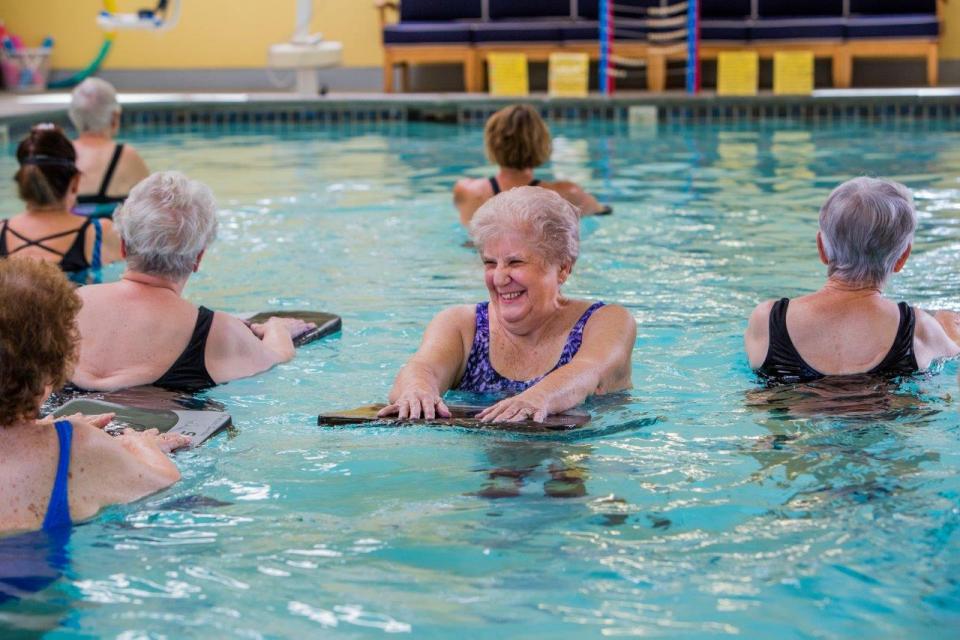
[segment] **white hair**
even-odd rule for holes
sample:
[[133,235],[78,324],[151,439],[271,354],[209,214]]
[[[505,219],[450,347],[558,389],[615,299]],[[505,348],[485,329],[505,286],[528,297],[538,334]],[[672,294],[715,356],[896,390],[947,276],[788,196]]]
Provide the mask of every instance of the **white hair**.
[[844,182],[832,192],[821,209],[819,219],[821,236],[828,263],[828,274],[851,283],[882,287],[892,273],[897,262],[911,244],[916,226],[916,215],[911,192],[902,184],[889,180],[861,177]]
[[96,77],[91,77],[80,83],[72,92],[71,103],[69,110],[69,116],[78,132],[83,133],[89,132],[93,133],[108,132],[111,127],[113,115],[120,112],[121,108],[117,100],[115,88],[109,83]]
[[547,264],[573,266],[579,254],[579,213],[576,207],[554,191],[534,186],[522,186],[500,193],[483,204],[474,215],[469,229],[475,245],[482,252],[485,243],[508,230],[521,231],[530,235],[533,247],[544,259]]
[[216,203],[212,192],[206,185],[188,178],[180,172],[168,171],[152,174],[134,187],[124,203],[114,215],[115,224],[125,245],[129,268],[139,272],[178,280],[187,277],[193,270],[200,253],[214,240],[217,230]]

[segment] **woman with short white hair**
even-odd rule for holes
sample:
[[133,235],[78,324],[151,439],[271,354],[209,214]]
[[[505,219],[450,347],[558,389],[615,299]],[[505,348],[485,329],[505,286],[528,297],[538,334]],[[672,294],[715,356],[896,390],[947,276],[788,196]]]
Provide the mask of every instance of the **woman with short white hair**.
[[194,391],[264,371],[295,356],[292,339],[314,326],[295,319],[270,318],[266,323],[248,326],[238,318],[191,304],[181,296],[190,275],[198,270],[205,251],[215,237],[217,229],[216,204],[210,188],[177,172],[164,172],[152,175],[134,188],[125,204],[117,211],[116,222],[127,267],[119,282],[88,287],[80,293],[84,305],[77,319],[81,338],[80,356],[70,382],[83,389],[106,390],[148,384],[184,391]]
[[119,130],[121,110],[114,87],[107,82],[98,78],[87,78],[73,90],[69,112],[70,118],[78,132],[74,145],[77,153],[77,165],[81,172],[77,212],[88,215],[109,216],[132,188],[149,174],[146,164],[132,145],[113,142]]
[[909,375],[928,368],[933,360],[960,355],[960,348],[937,319],[949,323],[954,314],[947,312],[937,318],[904,302],[894,303],[881,294],[891,275],[902,270],[910,255],[917,220],[911,192],[903,185],[892,181],[863,177],[844,182],[831,193],[820,211],[817,245],[822,263],[827,266],[827,282],[819,291],[791,300],[787,298],[761,303],[751,315],[744,340],[751,366],[770,382],[806,382],[832,375],[863,374],[891,377]]
[[579,256],[579,217],[576,208],[559,194],[541,187],[518,187],[495,196],[480,207],[471,221],[471,234],[483,263],[489,302],[451,307],[440,312],[428,326],[419,350],[399,372],[381,416],[396,415],[403,418],[450,416],[441,396],[449,389],[507,397],[478,414],[486,422],[543,421],[547,415],[562,412],[583,402],[589,395],[623,390],[631,387],[631,355],[636,333],[635,319],[621,306],[568,298],[560,292]]

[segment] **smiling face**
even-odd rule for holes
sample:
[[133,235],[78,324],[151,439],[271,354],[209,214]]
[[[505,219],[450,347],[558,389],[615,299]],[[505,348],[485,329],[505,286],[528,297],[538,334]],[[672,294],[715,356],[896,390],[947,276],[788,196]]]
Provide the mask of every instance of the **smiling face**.
[[527,234],[519,230],[506,230],[487,241],[481,251],[485,272],[485,282],[489,292],[492,309],[499,320],[516,333],[523,334],[542,324],[559,306],[561,286],[570,273],[570,267],[547,263]]

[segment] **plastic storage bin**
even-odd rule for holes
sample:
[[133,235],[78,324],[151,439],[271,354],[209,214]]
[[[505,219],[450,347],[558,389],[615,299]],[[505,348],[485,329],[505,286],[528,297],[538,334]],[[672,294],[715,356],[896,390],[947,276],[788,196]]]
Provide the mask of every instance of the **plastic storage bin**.
[[4,50],[0,59],[4,84],[7,89],[16,92],[35,92],[45,90],[49,71],[51,49],[47,47],[27,48],[11,51]]

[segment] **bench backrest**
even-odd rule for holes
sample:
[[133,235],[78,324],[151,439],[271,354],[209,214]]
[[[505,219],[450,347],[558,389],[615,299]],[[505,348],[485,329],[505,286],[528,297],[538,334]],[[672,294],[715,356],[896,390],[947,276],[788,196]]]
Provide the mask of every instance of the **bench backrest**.
[[883,14],[937,14],[937,0],[850,0],[850,13],[874,15]]
[[482,8],[483,0],[401,0],[400,5],[400,22],[435,21],[442,21],[466,19],[480,19],[482,15]]
[[[583,19],[598,20],[599,10],[599,0],[577,0],[577,15]],[[666,4],[676,4],[679,0],[616,0],[615,4],[620,6],[641,8],[656,7],[662,6]],[[643,17],[638,15],[632,17]]]
[[[758,0],[758,17],[785,17],[822,16],[843,16],[844,0]],[[912,0],[907,0],[908,4]]]
[[700,10],[702,19],[712,19],[717,18],[728,19],[745,18],[750,16],[752,12],[752,4],[751,0],[701,0]]
[[521,18],[571,18],[571,0],[489,0],[489,17],[494,20]]

